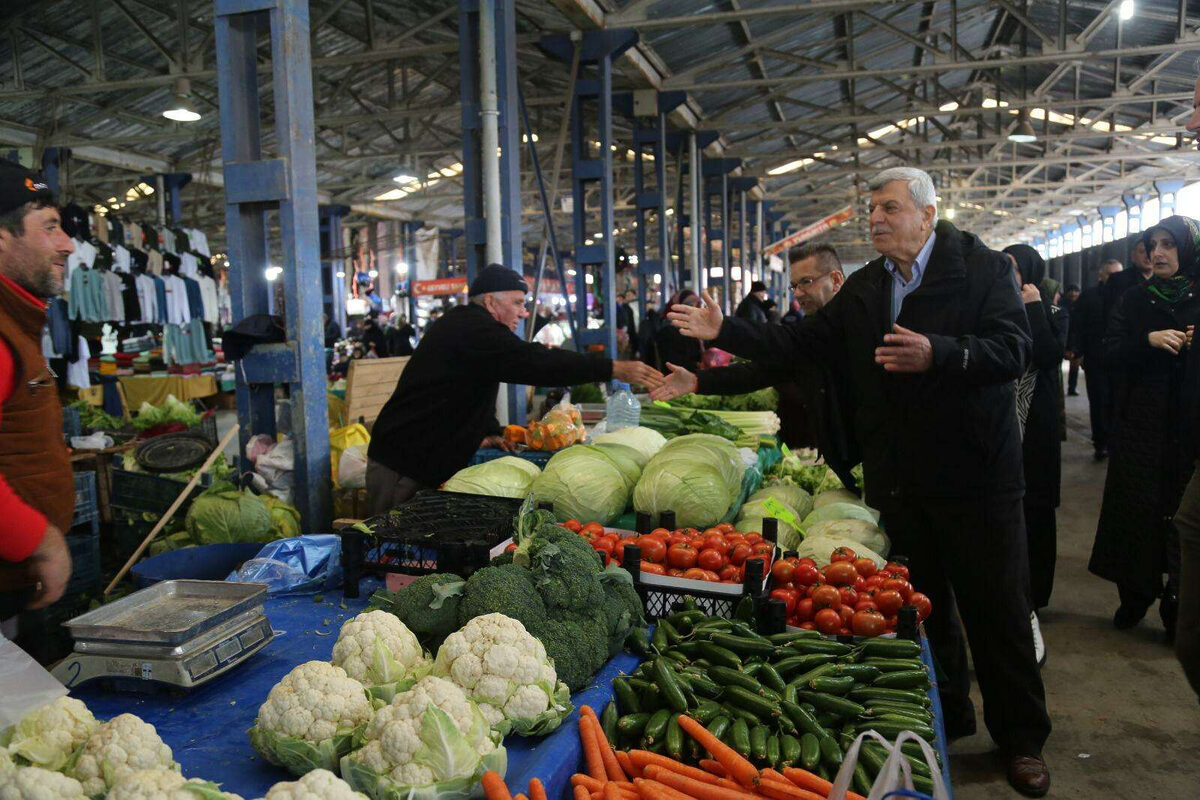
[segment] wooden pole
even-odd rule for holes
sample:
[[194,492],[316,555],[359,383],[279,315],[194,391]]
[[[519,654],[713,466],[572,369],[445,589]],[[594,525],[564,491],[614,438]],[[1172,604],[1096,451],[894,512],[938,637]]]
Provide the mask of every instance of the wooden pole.
[[212,465],[216,459],[224,450],[239,430],[239,424],[235,423],[218,444],[205,461],[195,473],[172,504],[137,548],[104,591],[105,596],[110,594],[118,583],[137,561],[158,533],[165,527],[199,481],[202,476]]

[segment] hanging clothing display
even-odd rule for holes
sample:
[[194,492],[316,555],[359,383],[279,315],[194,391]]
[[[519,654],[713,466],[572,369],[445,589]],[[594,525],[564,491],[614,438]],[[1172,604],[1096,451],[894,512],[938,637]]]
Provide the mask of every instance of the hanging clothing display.
[[69,281],[71,274],[80,266],[91,268],[94,263],[97,252],[96,247],[86,240],[73,239],[74,249],[72,253],[68,256],[66,264],[67,268],[67,280]]
[[105,296],[105,301],[107,312],[104,318],[107,321],[125,322],[124,305],[122,294],[123,284],[120,276],[113,272],[107,271],[100,274],[104,282]]
[[422,227],[415,232],[415,246],[417,262],[415,276],[415,280],[433,280],[438,277],[439,245],[440,245],[439,230],[435,227]]
[[132,261],[130,252],[127,248],[120,244],[116,244],[112,246],[113,254],[113,271],[126,273],[131,270]]
[[69,284],[69,293],[68,310],[70,319],[88,322],[101,322],[105,320],[106,308],[104,272],[94,269],[81,267],[72,272]]
[[215,325],[218,321],[219,300],[216,280],[206,275],[200,275],[196,280],[199,286],[203,307],[203,318],[206,323]]

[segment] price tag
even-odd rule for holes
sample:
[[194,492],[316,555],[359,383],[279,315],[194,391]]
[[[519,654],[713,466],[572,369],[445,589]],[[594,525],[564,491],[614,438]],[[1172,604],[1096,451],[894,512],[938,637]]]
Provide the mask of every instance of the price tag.
[[797,531],[801,530],[800,520],[779,501],[775,498],[771,497],[762,502],[762,509],[767,512],[769,516],[777,519],[789,525]]

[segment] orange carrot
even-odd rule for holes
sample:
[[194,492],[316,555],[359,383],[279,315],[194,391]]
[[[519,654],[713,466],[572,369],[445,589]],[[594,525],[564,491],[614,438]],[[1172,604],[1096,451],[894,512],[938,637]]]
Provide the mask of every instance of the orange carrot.
[[573,789],[574,800],[590,800],[591,796],[588,790],[584,786],[576,784]]
[[513,796],[513,800],[530,800],[524,793],[519,793]]
[[530,780],[529,787],[529,800],[547,800],[547,797],[544,785],[541,780],[535,777]]
[[487,800],[513,800],[503,778],[496,771],[488,770],[482,777],[481,781]]
[[594,729],[589,718],[585,715],[581,715],[579,722],[579,728],[587,774],[599,781],[603,782],[607,780],[607,775]]
[[602,790],[605,781],[599,780],[582,773],[575,773],[570,780],[572,786],[582,786],[590,793]]
[[669,787],[701,800],[753,800],[754,795],[737,789],[732,789],[697,780],[655,765],[650,765],[644,771],[644,775],[649,779],[657,781]]
[[581,716],[589,716],[593,718],[597,718],[594,710],[588,705],[582,705],[579,710]]
[[752,787],[758,783],[759,779],[758,771],[753,764],[714,736],[702,725],[695,720],[685,715],[678,715],[678,721],[682,729],[694,739],[718,761],[724,766],[729,776],[742,786]]
[[727,773],[724,767],[717,761],[709,759],[703,759],[698,762],[701,769],[719,777],[726,777]]
[[789,783],[769,779],[761,782],[758,788],[759,794],[774,800],[825,800],[827,795],[814,792],[799,788]]
[[621,800],[623,794],[612,781],[605,784],[603,795],[604,800]]
[[771,779],[779,782],[790,783],[784,775],[771,768],[764,768],[760,773],[760,777],[764,779]]
[[624,773],[613,751],[611,744],[608,740],[599,721],[593,712],[586,715],[596,737],[604,767],[610,781],[627,781],[629,776]]
[[668,757],[646,751],[632,751],[630,755],[631,761],[642,768],[644,777],[650,777],[643,772],[651,766],[655,766],[666,769],[696,780],[719,786],[723,781],[731,788],[737,788],[737,784],[699,769],[683,764]]
[[640,778],[637,784],[642,800],[697,800],[690,796],[656,781]]
[[615,756],[624,773],[630,778],[636,778],[641,777],[641,772],[632,762],[627,751],[616,751]]

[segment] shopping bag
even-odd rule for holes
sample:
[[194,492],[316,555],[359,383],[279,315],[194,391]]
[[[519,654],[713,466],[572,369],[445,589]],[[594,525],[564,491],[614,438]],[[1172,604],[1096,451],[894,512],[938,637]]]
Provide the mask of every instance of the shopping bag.
[[334,429],[330,431],[330,446],[331,476],[336,487],[338,485],[339,467],[339,461],[342,453],[350,447],[356,445],[368,445],[370,441],[370,435],[365,426],[359,423],[349,425]]
[[890,743],[877,732],[869,730],[859,735],[846,753],[841,767],[828,795],[828,800],[844,800],[850,786],[863,741],[872,738],[884,746],[889,755],[874,781],[868,800],[880,800],[894,793],[904,792],[894,796],[925,797],[919,793],[914,792],[911,769],[908,759],[902,751],[902,745],[909,740],[918,743],[932,774],[934,789],[933,800],[949,800],[949,795],[943,782],[941,769],[932,746],[915,733],[908,731],[901,733],[894,743]]

